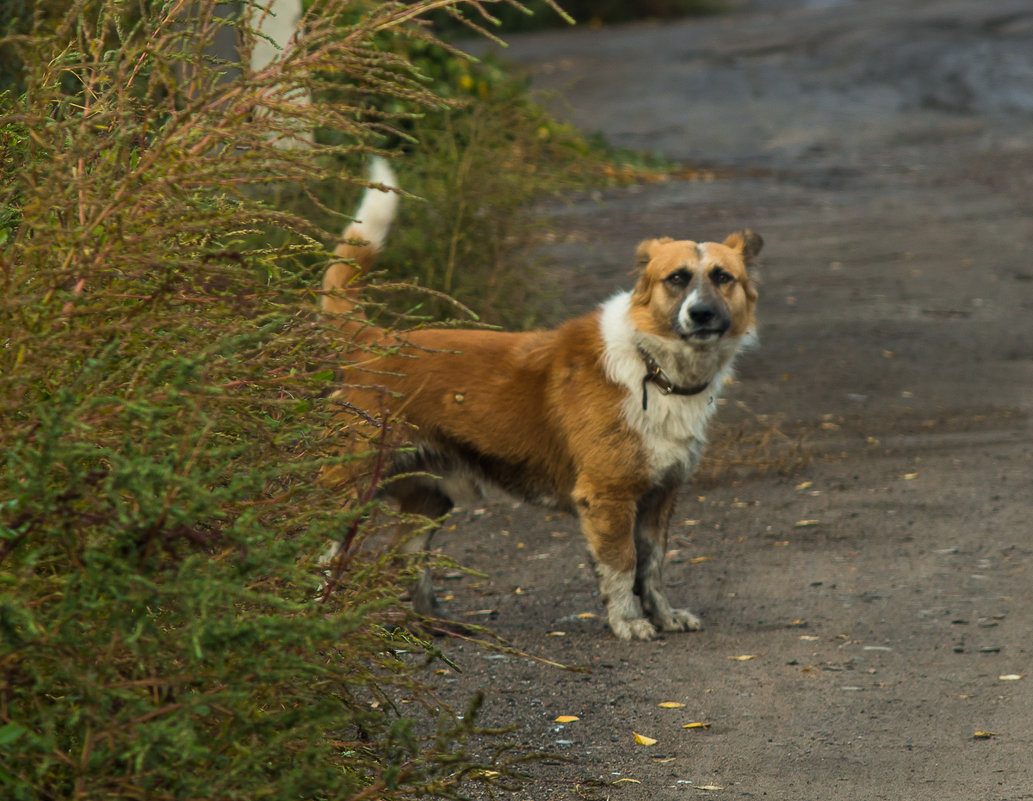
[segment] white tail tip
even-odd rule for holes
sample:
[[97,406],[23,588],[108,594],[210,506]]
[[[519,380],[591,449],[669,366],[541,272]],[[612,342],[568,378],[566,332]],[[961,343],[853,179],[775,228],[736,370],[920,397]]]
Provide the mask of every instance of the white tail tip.
[[[360,237],[369,242],[377,250],[381,249],[396,213],[398,204],[398,195],[394,192],[371,188],[367,189],[355,214],[355,222],[348,227],[349,235]],[[374,157],[371,162],[368,181],[394,189],[398,187],[397,177],[387,161],[379,157]]]

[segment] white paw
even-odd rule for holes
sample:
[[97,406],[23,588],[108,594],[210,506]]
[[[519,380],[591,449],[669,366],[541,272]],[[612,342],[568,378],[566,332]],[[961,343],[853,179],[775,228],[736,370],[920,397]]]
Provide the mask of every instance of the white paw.
[[672,609],[670,614],[662,621],[661,626],[664,631],[697,631],[701,629],[701,620],[687,609]]
[[656,637],[657,630],[646,618],[633,618],[629,619],[623,618],[610,618],[609,622],[612,630],[618,639],[627,641],[633,639],[647,641]]

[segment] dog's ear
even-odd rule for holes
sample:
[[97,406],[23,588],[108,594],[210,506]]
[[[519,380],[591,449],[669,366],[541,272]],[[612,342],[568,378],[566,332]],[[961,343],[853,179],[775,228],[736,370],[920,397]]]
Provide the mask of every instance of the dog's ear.
[[636,247],[634,263],[632,275],[640,275],[653,256],[657,247],[673,241],[670,237],[666,237],[658,239],[645,239]]
[[728,247],[739,252],[746,264],[750,264],[760,251],[763,245],[763,239],[759,234],[749,229],[745,229],[729,235],[723,243]]

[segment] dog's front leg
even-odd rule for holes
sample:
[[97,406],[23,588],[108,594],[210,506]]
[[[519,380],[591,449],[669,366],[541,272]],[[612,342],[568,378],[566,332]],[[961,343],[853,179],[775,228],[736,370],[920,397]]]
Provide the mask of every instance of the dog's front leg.
[[601,600],[606,604],[609,625],[616,636],[623,640],[650,640],[656,635],[656,628],[644,617],[634,590],[636,571],[636,557],[634,535],[636,504],[635,499],[619,499],[582,491],[575,496],[583,533],[587,541],[598,580]]
[[669,489],[658,487],[645,495],[638,503],[638,513],[635,525],[635,536],[637,559],[635,592],[640,598],[644,613],[662,631],[690,631],[699,630],[701,626],[699,618],[687,609],[677,609],[672,607],[663,590],[662,569],[666,548],[667,533],[670,517],[674,508],[675,492]]

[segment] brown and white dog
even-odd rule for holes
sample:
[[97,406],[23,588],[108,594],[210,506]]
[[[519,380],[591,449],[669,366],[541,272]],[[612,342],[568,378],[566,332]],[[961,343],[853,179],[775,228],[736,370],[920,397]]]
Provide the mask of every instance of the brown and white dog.
[[[660,631],[697,630],[701,622],[690,610],[673,608],[664,594],[661,573],[669,522],[677,489],[695,468],[703,450],[708,422],[737,352],[753,338],[756,292],[746,269],[763,244],[760,236],[748,230],[732,234],[722,243],[664,239],[643,240],[635,252],[636,286],[605,301],[600,308],[551,330],[516,333],[480,330],[422,329],[397,335],[363,322],[353,279],[372,264],[395,214],[397,194],[370,187],[335,253],[344,260],[329,267],[324,278],[323,308],[355,344],[338,398],[368,415],[351,416],[336,434],[343,452],[375,454],[385,425],[403,433],[406,447],[395,454],[384,475],[383,492],[398,502],[401,511],[439,519],[452,508],[459,486],[491,482],[517,497],[577,514],[593,560],[610,627],[617,638],[649,640]],[[354,482],[375,456],[327,468],[322,480],[341,487]],[[414,590],[416,611],[433,615],[436,607],[428,574]],[[375,161],[370,180],[388,190],[397,184],[386,162]]]

